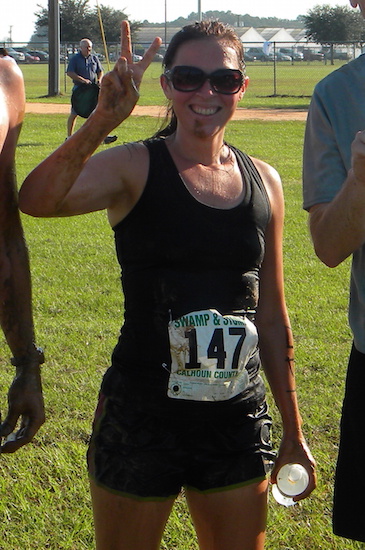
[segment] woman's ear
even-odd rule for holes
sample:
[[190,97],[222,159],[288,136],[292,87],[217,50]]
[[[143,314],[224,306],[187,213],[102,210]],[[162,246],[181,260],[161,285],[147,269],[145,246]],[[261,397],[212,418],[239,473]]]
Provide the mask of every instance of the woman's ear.
[[244,80],[243,83],[241,90],[237,93],[239,93],[239,100],[241,100],[245,93],[247,89],[249,82],[249,78],[248,76],[244,76]]
[[170,82],[166,76],[167,75],[161,74],[160,79],[160,84],[165,95],[167,99],[171,100],[172,98],[171,93],[171,89],[172,87]]

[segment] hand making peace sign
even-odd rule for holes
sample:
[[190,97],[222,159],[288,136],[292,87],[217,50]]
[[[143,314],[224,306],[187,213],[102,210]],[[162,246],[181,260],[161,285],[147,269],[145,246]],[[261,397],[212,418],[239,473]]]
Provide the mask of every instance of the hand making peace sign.
[[121,55],[115,64],[114,69],[105,75],[102,81],[98,105],[95,112],[106,120],[113,119],[113,127],[115,127],[128,117],[132,111],[139,97],[139,89],[142,79],[144,73],[152,61],[161,44],[161,38],[156,37],[144,55],[142,59],[137,62],[133,62],[132,53],[130,29],[128,21],[123,21],[121,25]]

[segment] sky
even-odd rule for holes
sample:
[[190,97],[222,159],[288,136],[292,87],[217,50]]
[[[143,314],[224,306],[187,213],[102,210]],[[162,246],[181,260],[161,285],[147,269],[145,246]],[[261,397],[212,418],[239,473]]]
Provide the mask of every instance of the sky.
[[[130,20],[157,22],[161,23],[165,21],[165,11],[167,21],[172,21],[181,16],[186,17],[193,12],[198,12],[199,6],[203,13],[210,10],[229,11],[235,14],[242,15],[247,13],[252,16],[267,17],[276,17],[288,19],[295,19],[299,15],[305,14],[316,5],[328,4],[333,6],[340,5],[349,5],[348,0],[303,0],[299,2],[295,0],[263,0],[254,3],[243,0],[225,0],[222,4],[222,0],[186,0],[181,4],[176,0],[99,0],[99,4],[111,7],[122,11],[128,15]],[[35,21],[34,13],[40,9],[36,6],[48,7],[48,0],[11,0],[2,11],[0,21],[0,41],[7,41],[10,37],[13,42],[27,42],[33,33]],[[97,5],[96,0],[90,0],[88,4],[92,7]]]

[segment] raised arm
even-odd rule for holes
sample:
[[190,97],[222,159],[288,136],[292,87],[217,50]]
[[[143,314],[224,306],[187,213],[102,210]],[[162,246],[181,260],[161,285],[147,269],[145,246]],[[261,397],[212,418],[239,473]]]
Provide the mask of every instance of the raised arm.
[[260,275],[260,298],[257,316],[257,325],[259,334],[260,352],[263,368],[282,419],[283,434],[279,452],[272,475],[272,480],[275,481],[277,473],[281,466],[288,463],[300,463],[307,469],[310,479],[308,489],[294,500],[306,498],[315,487],[316,481],[314,469],[314,461],[307,446],[301,427],[302,423],[297,401],[295,377],[293,339],[284,294],[282,245],[283,233],[284,205],[281,182],[278,173],[266,164],[259,161],[255,161],[265,183],[269,196],[272,209],[272,217],[265,235],[265,256]]
[[[161,43],[161,38],[156,38],[141,60],[136,63],[132,63],[132,57],[129,24],[124,20],[121,27],[122,35],[121,55],[113,70],[105,75],[102,80],[98,104],[96,108],[80,129],[31,172],[24,182],[20,191],[19,202],[21,210],[31,215],[45,217],[78,214],[98,209],[108,208],[113,197],[107,188],[100,183],[99,174],[87,163],[93,153],[107,135],[130,115],[139,97],[138,90],[144,73],[151,62]],[[78,188],[77,201],[67,202],[68,196],[75,184]],[[115,158],[115,153],[104,152],[110,166],[110,155]],[[100,153],[100,163],[104,158],[104,153]]]

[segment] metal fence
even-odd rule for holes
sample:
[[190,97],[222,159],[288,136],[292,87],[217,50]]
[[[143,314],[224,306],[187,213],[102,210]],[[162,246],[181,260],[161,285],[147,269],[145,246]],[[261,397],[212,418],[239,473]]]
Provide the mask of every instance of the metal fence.
[[[310,97],[316,83],[328,73],[363,53],[365,45],[356,43],[330,44],[326,46],[316,45],[309,42],[269,42],[263,43],[251,42],[243,44],[246,64],[246,71],[251,80],[250,88],[253,92],[260,87],[259,93],[261,97],[283,96],[294,97]],[[33,43],[27,46],[17,43],[3,45],[12,52],[16,51],[24,54],[24,58],[16,60],[20,63],[49,63],[47,43]],[[94,43],[94,51],[99,57],[105,70],[111,69],[120,52],[120,47],[119,43],[109,44],[105,53],[103,43]],[[68,60],[78,49],[78,44],[69,44],[61,43],[60,54],[61,73],[65,74]],[[140,42],[133,44],[133,51],[135,56],[142,55],[150,44]],[[162,48],[161,53],[157,55],[155,61],[162,63],[164,48]],[[63,87],[71,87],[72,83],[64,78]]]

